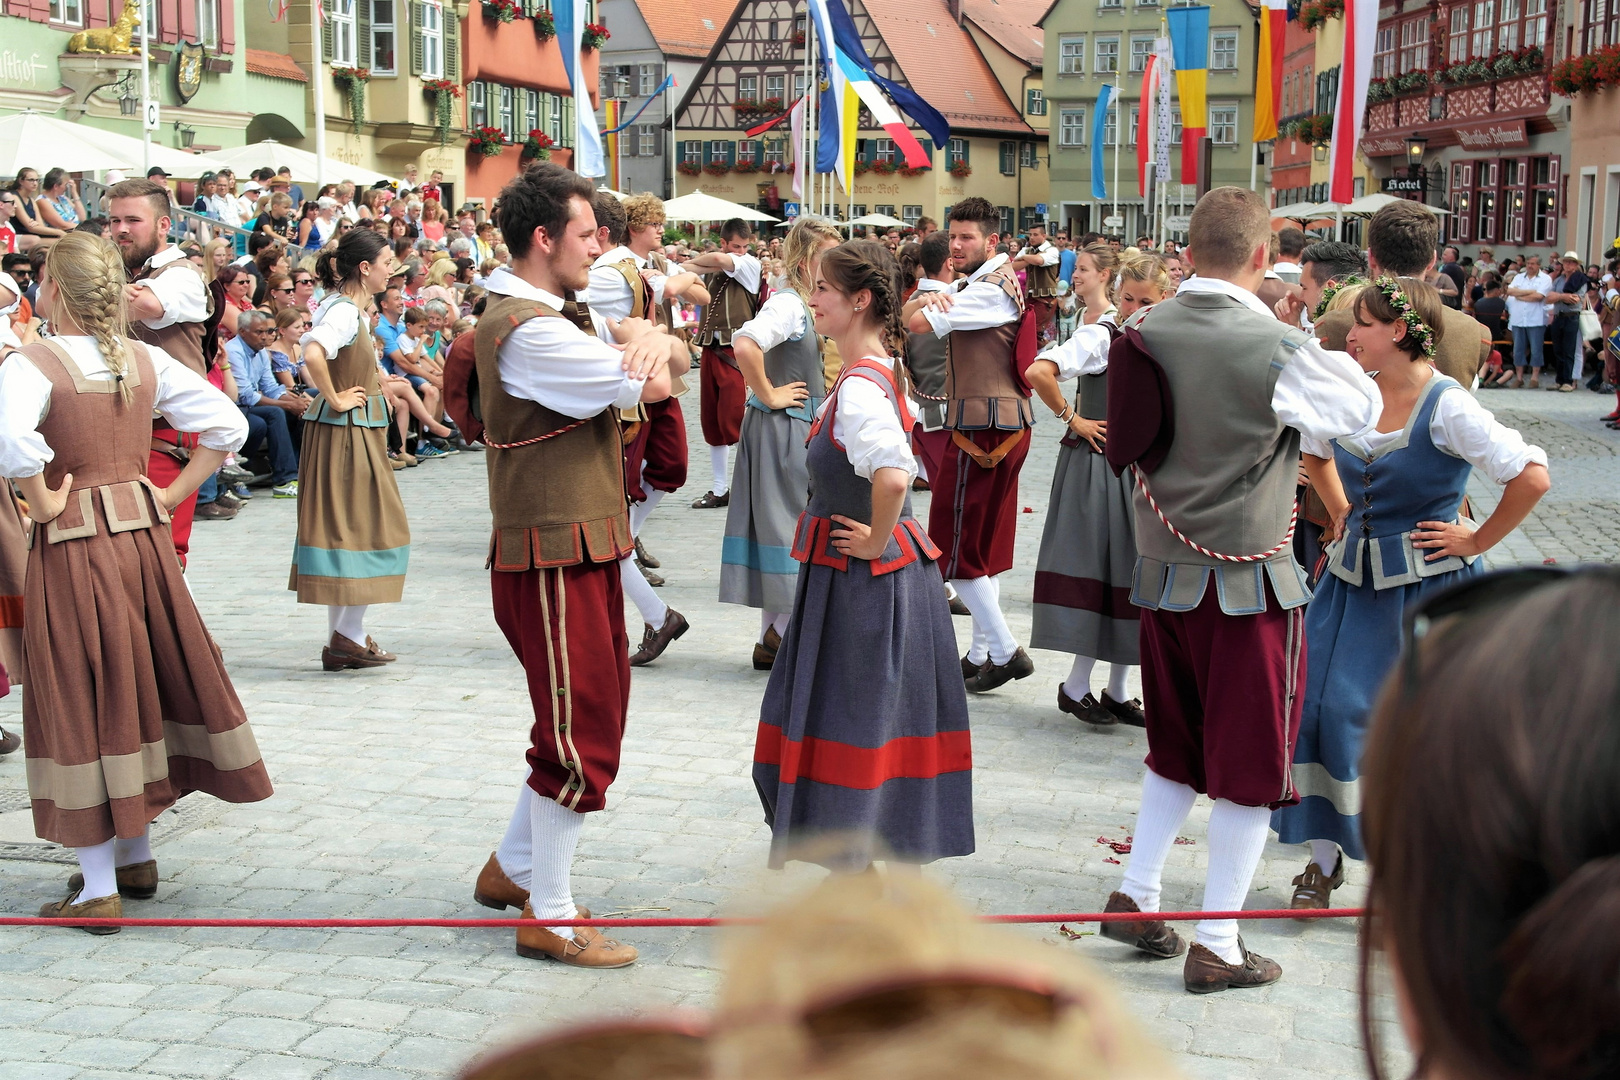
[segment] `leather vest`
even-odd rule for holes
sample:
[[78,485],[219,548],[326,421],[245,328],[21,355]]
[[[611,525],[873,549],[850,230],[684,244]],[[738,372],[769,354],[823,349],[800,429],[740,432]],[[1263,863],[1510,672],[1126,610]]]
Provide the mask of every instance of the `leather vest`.
[[[1014,354],[1021,318],[1016,318],[999,326],[973,331],[953,330],[948,337],[945,389],[948,404],[945,427],[965,431],[991,429],[1018,430],[1034,426],[1034,418],[1030,400],[1017,383]],[[1014,271],[1006,264],[978,280],[999,286],[1014,301],[1021,317],[1025,304]]]
[[[1050,298],[1057,295],[1057,287],[1060,277],[1061,262],[1049,266],[1043,265],[1026,268],[1027,295],[1032,298]],[[1043,252],[1051,248],[1049,241],[1037,251]]]
[[732,333],[757,314],[759,306],[758,294],[749,292],[734,278],[723,272],[715,272],[705,276],[705,285],[710,295],[710,303],[706,305],[698,330],[699,345],[716,344],[729,347]]
[[541,302],[492,292],[475,332],[476,403],[484,423],[489,494],[494,526],[490,563],[495,570],[513,572],[591,562],[615,561],[632,550],[623,475],[622,445],[618,420],[611,408],[581,422],[505,391],[499,372],[498,353],[506,339],[517,326],[535,317],[569,318],[590,336],[595,336],[584,302],[570,301],[561,312]]
[[[173,323],[161,329],[152,329],[139,320],[133,320],[130,326],[131,336],[147,344],[159,347],[200,375],[207,377],[208,359],[204,355],[203,343],[205,327],[203,322],[187,323]],[[183,258],[167,264],[154,272],[146,267],[134,280],[146,280],[172,273],[190,273],[196,275],[201,283],[201,270],[187,259]],[[202,282],[210,316],[214,310],[212,292]]]

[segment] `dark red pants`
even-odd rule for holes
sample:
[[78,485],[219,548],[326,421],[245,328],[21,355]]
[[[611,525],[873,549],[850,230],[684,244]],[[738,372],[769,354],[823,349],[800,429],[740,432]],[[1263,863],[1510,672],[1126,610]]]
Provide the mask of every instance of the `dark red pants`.
[[920,423],[912,428],[912,444],[914,452],[923,470],[924,476],[931,486],[937,482],[941,472],[943,458],[951,444],[950,434],[949,430],[924,431]]
[[[189,548],[189,538],[193,527],[197,498],[195,492],[170,511],[170,522],[173,545],[182,567],[186,564]],[[178,478],[185,465],[169,454],[155,450],[150,450],[147,475],[159,487],[168,487]]]
[[535,717],[526,758],[532,770],[528,783],[537,794],[580,813],[604,809],[606,791],[618,771],[630,689],[630,674],[619,565],[614,561],[514,572],[491,571],[494,617],[525,670]]
[[[943,553],[938,563],[943,577],[971,579],[999,574],[1012,567],[1017,520],[1018,477],[1029,450],[1032,432],[1026,428],[1007,456],[993,469],[983,468],[952,442],[946,445],[938,476],[930,479],[932,494],[927,535]],[[967,433],[974,445],[987,452],[995,450],[1012,432],[989,430]]]
[[686,482],[688,470],[688,445],[684,416],[677,398],[669,398],[645,407],[648,417],[633,440],[626,446],[624,455],[626,490],[632,503],[645,501],[644,485],[658,491],[669,493],[679,490]]
[[730,346],[707,345],[702,349],[700,375],[700,413],[701,429],[706,443],[711,446],[731,446],[739,441],[741,424],[746,404],[746,381],[735,363]]
[[1215,582],[1210,579],[1201,603],[1189,612],[1141,611],[1140,634],[1144,709],[1147,717],[1148,768],[1162,777],[1191,786],[1199,792],[1246,806],[1280,807],[1298,802],[1291,783],[1290,767],[1301,720],[1305,680],[1304,606],[1281,610],[1267,584],[1268,608],[1258,615],[1228,615],[1220,610]]

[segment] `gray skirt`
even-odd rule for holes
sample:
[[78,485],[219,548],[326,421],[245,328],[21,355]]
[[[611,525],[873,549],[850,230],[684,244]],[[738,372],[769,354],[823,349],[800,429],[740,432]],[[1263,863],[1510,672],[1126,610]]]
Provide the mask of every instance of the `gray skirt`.
[[800,564],[790,555],[798,521],[808,502],[809,484],[806,441],[810,425],[781,411],[766,412],[749,405],[745,410],[736,456],[722,549],[719,601],[781,613],[792,611]]
[[1066,438],[1059,450],[1035,576],[1032,645],[1038,648],[1091,657],[1107,663],[1140,664],[1139,613],[1128,597],[1137,556],[1130,475],[1115,477],[1105,458],[1083,441],[1076,447]]

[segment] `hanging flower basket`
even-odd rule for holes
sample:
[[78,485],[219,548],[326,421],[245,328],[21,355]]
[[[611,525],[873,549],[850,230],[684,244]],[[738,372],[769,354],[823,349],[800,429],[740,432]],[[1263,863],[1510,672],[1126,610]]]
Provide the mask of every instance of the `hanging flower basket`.
[[886,176],[895,175],[900,169],[900,163],[893,160],[883,161],[872,162],[870,170],[874,174]]
[[760,172],[760,167],[756,160],[750,159],[740,159],[734,166],[732,171],[738,174],[755,174]]
[[1299,20],[1303,29],[1310,31],[1320,28],[1331,18],[1342,18],[1344,14],[1344,0],[1315,0],[1315,2],[1304,3],[1300,9]]
[[500,128],[486,125],[474,129],[469,135],[469,148],[474,149],[485,157],[498,156],[504,149],[506,144],[504,134]]
[[533,29],[537,40],[543,43],[556,37],[556,29],[554,15],[550,9],[541,9],[532,16]]
[[1582,56],[1570,58],[1554,66],[1550,76],[1551,85],[1558,92],[1567,96],[1596,92],[1610,86],[1620,85],[1620,45],[1611,45]]
[[972,174],[972,169],[965,161],[956,161],[947,166],[947,171],[950,176],[960,179],[966,178]]
[[610,39],[611,34],[605,24],[597,23],[587,23],[584,28],[580,47],[585,50],[598,50]]
[[348,98],[350,108],[353,132],[358,134],[362,129],[365,117],[365,87],[371,78],[371,70],[362,68],[334,68],[333,78],[345,92]]
[[691,177],[699,176],[702,171],[700,167],[692,162],[682,161],[677,164],[677,171],[679,174]]
[[717,176],[723,176],[731,171],[731,167],[729,163],[722,161],[712,161],[705,164],[702,171],[708,175]]
[[554,145],[553,141],[547,133],[537,128],[529,131],[521,151],[520,157],[524,160],[549,160],[551,149]]
[[914,167],[901,163],[898,168],[899,174],[906,177],[915,177],[931,170],[931,164]]
[[454,120],[454,100],[462,96],[461,87],[456,83],[446,79],[434,79],[423,82],[423,91],[434,103],[436,124],[439,134],[439,144],[441,148],[447,145],[449,138],[449,133]]
[[792,39],[794,47],[803,47],[806,43],[806,32],[803,30],[797,30],[794,34]]
[[522,12],[517,0],[482,0],[482,9],[485,17],[502,23],[510,23],[521,16]]

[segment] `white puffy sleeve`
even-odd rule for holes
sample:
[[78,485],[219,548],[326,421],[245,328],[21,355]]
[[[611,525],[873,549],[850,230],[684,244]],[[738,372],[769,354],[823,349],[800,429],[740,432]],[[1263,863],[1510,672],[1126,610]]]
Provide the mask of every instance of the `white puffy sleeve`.
[[1301,452],[1315,457],[1330,460],[1334,460],[1336,456],[1330,441],[1321,440],[1302,434],[1301,439]]
[[837,392],[833,435],[846,451],[847,456],[858,475],[869,480],[881,468],[904,469],[909,479],[917,476],[917,465],[910,448],[909,435],[902,427],[894,406],[887,394],[874,380],[857,375],[844,379]]
[[1100,322],[1078,326],[1068,340],[1060,345],[1053,345],[1038,355],[1036,359],[1047,360],[1058,367],[1058,381],[1067,381],[1083,375],[1099,374],[1107,369],[1112,337],[1109,326]]
[[157,377],[157,384],[154,407],[178,431],[199,433],[199,444],[207,448],[227,452],[238,450],[245,444],[249,433],[246,417],[231,399],[218,388],[159,348],[147,345]]
[[804,305],[795,292],[785,291],[773,293],[761,307],[757,314],[734,332],[733,337],[747,337],[758,345],[764,353],[786,341],[799,339],[805,331]]
[[1017,320],[1021,314],[1017,304],[1000,285],[986,278],[971,282],[953,294],[953,305],[949,310],[927,309],[924,314],[937,337],[944,338],[953,330],[966,331],[998,327]]
[[321,346],[329,361],[340,350],[356,340],[360,329],[360,311],[354,303],[341,300],[335,300],[323,306],[317,314],[313,328],[301,336],[300,345],[314,343]]
[[36,428],[48,410],[51,393],[51,383],[28,358],[19,353],[13,353],[0,363],[0,476],[19,479],[37,475],[54,459],[54,453]]
[[1516,477],[1530,464],[1548,465],[1548,457],[1542,448],[1528,444],[1517,430],[1503,426],[1469,392],[1448,389],[1440,397],[1430,422],[1430,436],[1437,448],[1469,462],[1501,486]]
[[143,320],[150,329],[162,329],[177,323],[194,323],[206,321],[208,314],[208,288],[199,274],[188,272],[164,272],[133,283],[139,287],[147,287],[163,306],[164,314],[160,319]]

